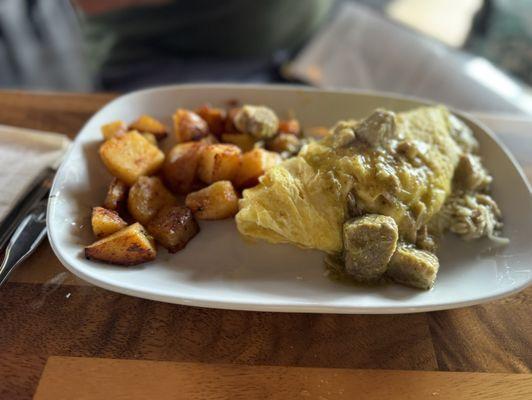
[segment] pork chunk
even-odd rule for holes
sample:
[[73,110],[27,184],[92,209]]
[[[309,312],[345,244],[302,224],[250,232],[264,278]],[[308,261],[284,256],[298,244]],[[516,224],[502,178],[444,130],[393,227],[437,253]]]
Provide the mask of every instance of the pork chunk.
[[462,120],[451,114],[449,117],[449,121],[451,129],[451,133],[455,141],[463,151],[465,153],[477,152],[479,145],[473,134],[471,130]]
[[392,280],[398,283],[422,289],[430,289],[434,283],[439,267],[439,263],[437,257],[433,254],[427,251],[415,249],[406,245],[399,244],[388,265],[387,274]]
[[279,124],[279,121],[275,113],[267,107],[263,106],[244,105],[234,117],[234,124],[238,131],[249,134],[259,139],[267,139],[273,137],[277,132]]
[[387,268],[387,265],[396,249],[398,237],[398,228],[395,222],[391,217],[374,214],[370,214],[347,221],[344,225],[343,230],[344,253],[345,271],[357,280],[365,282],[378,280],[383,275]]
[[386,110],[378,109],[360,123],[356,130],[356,138],[364,141],[373,147],[385,145],[388,141],[397,135],[396,130],[395,113]]
[[463,190],[476,191],[481,191],[489,188],[492,178],[483,166],[479,156],[468,153],[462,155],[456,168],[454,175],[454,184],[459,188]]
[[349,147],[353,144],[356,139],[355,129],[358,125],[358,122],[354,120],[347,121],[339,121],[332,129],[332,133],[324,138],[322,142],[325,146],[328,146],[334,149]]

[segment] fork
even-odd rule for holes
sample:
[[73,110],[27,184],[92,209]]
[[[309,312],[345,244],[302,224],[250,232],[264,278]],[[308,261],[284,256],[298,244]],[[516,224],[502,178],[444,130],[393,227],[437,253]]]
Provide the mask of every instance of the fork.
[[46,219],[47,195],[45,198],[39,201],[36,205],[24,218],[11,237],[6,249],[4,259],[0,267],[0,286],[6,282],[11,272],[31,254],[38,246],[46,235]]

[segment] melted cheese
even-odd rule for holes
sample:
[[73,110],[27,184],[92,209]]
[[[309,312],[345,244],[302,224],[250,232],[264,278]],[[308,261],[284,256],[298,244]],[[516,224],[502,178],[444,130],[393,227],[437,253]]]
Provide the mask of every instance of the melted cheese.
[[448,110],[443,107],[429,107],[398,114],[394,119],[395,131],[388,135],[390,127],[378,127],[385,138],[379,145],[356,139],[354,132],[361,125],[353,121],[339,124],[335,134],[319,142],[311,143],[303,149],[299,156],[289,160],[268,171],[257,187],[244,191],[236,221],[241,234],[274,242],[289,242],[304,247],[314,248],[329,252],[341,251],[342,247],[341,231],[343,222],[347,219],[347,195],[350,191],[355,197],[358,209],[365,213],[375,213],[391,216],[396,222],[403,240],[415,242],[416,231],[430,220],[440,209],[451,190],[452,177],[461,152],[460,148],[454,140]]

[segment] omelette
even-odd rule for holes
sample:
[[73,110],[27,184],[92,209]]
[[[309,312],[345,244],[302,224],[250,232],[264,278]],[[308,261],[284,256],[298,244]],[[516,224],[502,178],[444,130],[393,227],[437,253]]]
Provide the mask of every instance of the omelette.
[[[421,108],[399,113],[378,109],[365,119],[340,121],[331,130],[331,134],[321,140],[307,144],[298,155],[267,171],[257,186],[244,191],[236,221],[239,231],[245,236],[275,243],[291,243],[303,248],[319,249],[329,254],[346,272],[359,281],[374,281],[386,276],[406,285],[424,288],[432,286],[438,269],[434,238],[444,229],[452,230],[463,210],[455,209],[456,204],[464,204],[465,196],[487,195],[491,178],[475,154],[478,145],[469,128],[442,106]],[[486,217],[493,219],[492,230],[501,228],[500,213],[495,205],[484,206]],[[477,222],[471,217],[471,224],[465,228],[470,237],[488,235],[494,232],[480,232]],[[475,208],[470,215],[476,215],[480,212]]]

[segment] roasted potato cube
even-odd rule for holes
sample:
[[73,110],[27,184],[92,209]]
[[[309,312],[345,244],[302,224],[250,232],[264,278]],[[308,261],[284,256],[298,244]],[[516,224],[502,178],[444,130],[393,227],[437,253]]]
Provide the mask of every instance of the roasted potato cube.
[[104,202],[104,207],[110,210],[121,211],[126,202],[128,191],[128,186],[122,181],[114,177],[109,185],[107,193]]
[[106,124],[101,127],[101,130],[104,140],[107,140],[119,134],[124,134],[127,130],[127,125],[124,121],[120,120],[119,120]]
[[254,146],[256,142],[255,138],[248,134],[238,133],[223,133],[221,136],[222,142],[225,143],[233,144],[237,146],[244,152],[251,150]]
[[291,134],[293,135],[300,136],[301,133],[301,129],[300,124],[298,120],[294,118],[289,118],[291,119],[281,120],[279,121],[278,130],[279,133]]
[[166,126],[156,119],[148,115],[142,115],[134,122],[130,125],[130,129],[139,131],[140,132],[150,133],[154,135],[158,140],[162,139],[167,136],[167,130]]
[[243,154],[240,167],[233,181],[238,188],[245,188],[257,185],[259,179],[267,170],[281,162],[281,158],[279,154],[258,148],[255,149]]
[[241,108],[239,107],[233,107],[235,108],[230,108],[227,114],[225,122],[224,131],[226,133],[238,133],[238,131],[234,123],[234,119],[236,115],[237,115]]
[[114,137],[104,142],[99,149],[100,156],[104,164],[111,174],[125,182],[126,184],[131,185],[141,176],[145,175],[149,175],[157,171],[164,161],[164,153],[136,131],[132,131],[123,135]]
[[267,149],[278,153],[286,153],[294,154],[298,152],[301,146],[301,141],[296,135],[288,133],[280,133],[265,143],[267,148]]
[[317,127],[312,127],[305,130],[305,136],[318,140],[328,136],[332,133],[331,129],[328,128],[323,126],[315,126]]
[[156,252],[155,241],[148,234],[141,224],[135,223],[118,231],[111,235],[97,241],[85,248],[85,255],[87,259],[97,260],[113,264],[124,265],[135,265],[156,259]]
[[274,111],[267,107],[262,106],[244,105],[234,117],[234,124],[238,131],[242,133],[247,133],[259,139],[267,139],[272,137],[278,132],[279,121]]
[[191,209],[195,216],[200,219],[211,220],[222,219],[234,216],[238,211],[238,196],[233,186],[230,181],[218,181],[205,188],[187,195],[185,203],[187,207]]
[[143,177],[145,176],[139,178],[137,182],[130,188],[127,202],[128,210],[135,220],[143,224],[148,223],[163,206],[169,204],[175,204],[176,200],[172,194],[166,188],[158,177]]
[[155,135],[151,133],[146,132],[142,132],[141,135],[151,143],[152,145],[157,146],[158,146],[157,139]]
[[196,110],[196,113],[207,123],[210,133],[211,133],[219,137],[224,131],[226,116],[225,110],[218,108],[212,107],[205,105]]
[[198,175],[201,180],[206,183],[211,183],[222,180],[232,180],[236,174],[240,165],[242,152],[237,146],[229,144],[213,144],[208,146],[203,150],[198,167]]
[[94,235],[98,238],[102,238],[110,235],[114,233],[127,226],[127,223],[119,216],[117,212],[100,207],[93,207],[92,211],[91,222],[92,228]]
[[178,142],[184,142],[200,140],[201,139],[209,134],[208,124],[197,114],[191,111],[183,109],[178,109],[172,117],[173,121],[175,135]]
[[204,143],[205,144],[215,144],[220,143],[216,136],[210,134],[200,140],[200,142]]
[[185,194],[189,193],[192,189],[193,184],[196,178],[198,163],[203,150],[207,145],[201,141],[195,142],[179,143],[170,150],[167,155],[162,170],[164,179],[169,188],[176,193]]
[[167,205],[160,209],[153,219],[149,222],[146,228],[151,235],[155,238],[158,243],[167,248],[170,253],[174,253],[184,248],[189,241],[199,232],[199,227],[190,209],[186,207],[177,205]]

